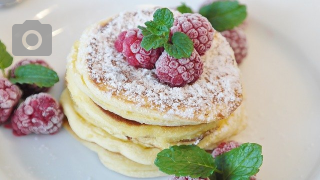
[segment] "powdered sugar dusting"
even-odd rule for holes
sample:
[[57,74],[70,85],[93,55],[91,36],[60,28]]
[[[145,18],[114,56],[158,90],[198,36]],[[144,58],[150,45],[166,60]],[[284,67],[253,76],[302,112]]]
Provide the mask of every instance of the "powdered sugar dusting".
[[[233,53],[228,43],[220,34],[216,34],[211,47],[201,59],[204,63],[204,70],[198,81],[192,84],[181,87],[175,87],[173,88],[159,82],[155,75],[155,70],[139,69],[129,66],[122,54],[117,52],[114,47],[114,43],[117,37],[122,31],[142,25],[147,21],[152,19],[152,16],[155,9],[141,10],[134,12],[129,12],[121,13],[115,17],[105,26],[98,25],[90,32],[86,36],[90,41],[88,46],[83,53],[85,53],[88,67],[87,68],[92,80],[99,84],[105,84],[107,88],[105,98],[109,98],[113,96],[125,95],[127,99],[138,106],[142,106],[147,104],[151,105],[151,108],[156,109],[167,115],[177,115],[186,118],[193,118],[197,117],[200,120],[205,121],[209,119],[215,119],[229,116],[241,103],[242,99],[242,94],[241,85],[239,81],[239,71],[235,63]],[[175,16],[179,15],[179,12],[174,12]]]

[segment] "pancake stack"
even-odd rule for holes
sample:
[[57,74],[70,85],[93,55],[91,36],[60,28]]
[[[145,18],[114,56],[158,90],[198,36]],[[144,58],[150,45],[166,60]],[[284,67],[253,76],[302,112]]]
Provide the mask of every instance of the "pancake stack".
[[[160,151],[173,145],[194,144],[206,150],[212,150],[220,142],[229,138],[245,128],[244,112],[242,105],[242,91],[238,68],[234,58],[234,54],[227,41],[219,33],[215,33],[212,46],[201,59],[204,63],[204,71],[200,78],[195,83],[181,87],[170,87],[159,82],[155,75],[155,71],[130,66],[122,55],[115,50],[114,43],[120,32],[136,27],[151,19],[156,8],[145,10],[140,10],[133,12],[125,12],[93,25],[88,28],[74,45],[68,59],[66,78],[67,86],[61,97],[61,102],[68,120],[65,124],[66,128],[88,147],[98,153],[101,162],[110,169],[125,175],[133,177],[155,177],[163,175],[153,163],[157,155]],[[174,12],[175,17],[180,13]]]

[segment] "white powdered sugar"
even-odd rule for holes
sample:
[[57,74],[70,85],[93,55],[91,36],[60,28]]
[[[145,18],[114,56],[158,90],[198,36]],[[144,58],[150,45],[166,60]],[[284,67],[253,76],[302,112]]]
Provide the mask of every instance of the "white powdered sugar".
[[[239,106],[242,100],[242,91],[239,76],[239,70],[235,64],[234,55],[227,42],[220,34],[216,35],[211,48],[201,58],[204,63],[204,69],[203,73],[197,81],[193,84],[182,87],[175,87],[173,88],[159,82],[155,74],[155,70],[149,70],[141,68],[136,68],[129,65],[122,54],[117,52],[114,47],[114,43],[118,35],[123,31],[131,28],[135,28],[139,25],[143,26],[146,21],[151,20],[155,9],[150,10],[141,10],[134,12],[128,12],[122,13],[112,19],[106,26],[96,25],[95,30],[91,31],[87,36],[90,40],[90,44],[85,50],[88,72],[92,80],[96,82],[105,84],[107,88],[105,97],[115,97],[123,94],[127,99],[138,106],[151,105],[151,109],[156,109],[169,115],[177,115],[187,118],[192,118],[196,115],[200,120],[204,120],[210,111],[210,116],[227,117]],[[180,15],[176,11],[175,16]],[[205,115],[201,113],[206,111]]]

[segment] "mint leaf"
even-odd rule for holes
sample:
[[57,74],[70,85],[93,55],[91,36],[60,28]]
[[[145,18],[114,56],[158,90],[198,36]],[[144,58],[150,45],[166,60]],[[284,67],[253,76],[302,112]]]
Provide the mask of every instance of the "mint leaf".
[[140,28],[142,33],[144,35],[142,36],[147,36],[153,34],[149,31],[148,31],[146,27],[138,26],[139,30]]
[[0,68],[4,73],[4,69],[9,67],[12,63],[13,61],[13,57],[6,51],[6,47],[2,42],[0,39]]
[[218,169],[223,172],[221,176],[223,180],[242,180],[249,179],[250,176],[254,175],[259,172],[259,169],[262,164],[263,159],[262,152],[262,148],[260,145],[252,143],[246,143],[241,145],[241,146],[221,155],[216,157],[215,160]]
[[153,17],[154,18],[153,21],[158,24],[160,25],[164,25],[165,26],[169,29],[173,26],[174,18],[173,13],[167,8],[160,8],[162,9],[157,9],[154,14]]
[[160,36],[161,35],[165,34],[169,34],[170,29],[165,25],[159,24],[153,21],[148,21],[144,24],[148,27],[146,29],[153,34]]
[[173,44],[166,43],[164,46],[165,49],[170,56],[172,56],[177,59],[190,57],[194,49],[192,40],[185,34],[180,32],[175,32],[172,37],[172,42]]
[[238,1],[216,1],[218,2],[213,2],[213,3],[203,7],[200,9],[199,13],[207,18],[215,29],[221,32],[227,30],[233,29],[235,27],[239,25],[246,19],[247,15],[246,6],[244,5],[240,5]]
[[56,72],[46,67],[39,65],[31,64],[30,64],[18,67],[15,71],[15,78],[10,78],[11,83],[30,84],[35,84],[40,87],[50,87],[54,85],[55,83],[59,81],[59,78]]
[[189,7],[184,3],[181,4],[183,5],[178,6],[177,9],[179,12],[184,13],[193,13],[192,9]]
[[209,17],[214,16],[222,12],[237,8],[239,4],[239,2],[235,1],[229,1],[231,0],[225,1],[219,0],[221,1],[216,1],[209,4],[200,8],[199,13],[204,16]]
[[168,149],[165,149],[158,153],[157,157],[155,161],[155,164],[161,171],[170,175],[181,176],[189,176],[193,178],[203,177],[204,178],[209,176],[215,171],[216,167],[213,157],[208,153],[204,150],[195,145],[183,145],[179,146],[173,146]]
[[161,47],[166,43],[168,38],[163,38],[163,37],[151,34],[152,35],[145,36],[142,41],[141,43],[141,47],[142,47],[147,51],[149,51],[151,49],[155,49]]

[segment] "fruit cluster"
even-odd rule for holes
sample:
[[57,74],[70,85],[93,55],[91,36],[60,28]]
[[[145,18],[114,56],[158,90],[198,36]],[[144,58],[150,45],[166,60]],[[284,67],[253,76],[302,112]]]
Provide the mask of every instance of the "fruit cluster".
[[2,69],[3,75],[5,77],[0,77],[0,124],[6,124],[6,127],[10,127],[13,129],[13,133],[18,136],[27,135],[32,133],[39,134],[54,134],[58,132],[62,125],[64,115],[61,107],[59,104],[50,94],[46,93],[59,79],[57,75],[44,60],[32,60],[26,59],[19,62],[12,67],[8,76],[5,74],[5,68],[8,68],[12,63],[13,58],[5,49],[4,45],[0,40],[0,56],[2,56],[0,69]]
[[[115,43],[115,49],[119,52],[123,54],[129,64],[137,68],[156,69],[156,75],[160,82],[168,85],[172,87],[181,87],[194,82],[199,78],[203,71],[203,63],[200,58],[211,46],[213,40],[213,36],[215,31],[208,20],[199,14],[193,14],[189,13],[180,15],[174,19],[173,18],[172,12],[165,8],[156,11],[154,15],[154,21],[146,23],[147,28],[141,27],[127,30],[120,33]],[[168,33],[164,32],[157,33],[151,26],[157,23],[157,13],[161,15],[160,10],[163,13],[167,13],[172,16],[172,22],[169,21],[162,24],[167,25]],[[191,51],[187,52],[187,56],[181,55],[184,48],[175,47],[175,45],[187,39],[181,35],[183,33],[188,38],[191,43]],[[153,44],[151,49],[147,49],[142,46],[147,47],[148,41],[150,38],[156,40],[156,45]],[[165,34],[163,38],[154,34]],[[179,40],[178,35],[182,37]],[[173,51],[179,53],[170,53]],[[180,34],[175,34],[178,32],[182,33]],[[153,41],[148,44],[154,43]]]

